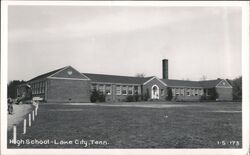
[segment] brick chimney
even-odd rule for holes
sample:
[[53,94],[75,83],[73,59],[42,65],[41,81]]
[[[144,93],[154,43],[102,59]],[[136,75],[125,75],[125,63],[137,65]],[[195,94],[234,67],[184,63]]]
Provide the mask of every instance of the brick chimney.
[[168,79],[168,59],[163,59],[162,62],[162,78],[164,79]]

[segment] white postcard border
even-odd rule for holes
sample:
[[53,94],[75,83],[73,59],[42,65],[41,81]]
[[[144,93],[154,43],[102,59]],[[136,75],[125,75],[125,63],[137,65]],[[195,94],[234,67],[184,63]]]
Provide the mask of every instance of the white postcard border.
[[[210,1],[203,2],[195,1],[175,1],[168,2],[160,1],[143,1],[145,2],[137,1],[3,1],[1,7],[1,52],[1,112],[1,154],[100,154],[104,155],[109,154],[139,154],[150,155],[154,153],[161,154],[205,154],[209,155],[218,154],[247,154],[249,150],[249,82],[249,3],[245,1],[240,2]],[[233,7],[237,6],[242,8],[242,64],[243,86],[242,117],[243,115],[242,128],[242,132],[243,136],[242,141],[243,142],[242,149],[7,149],[7,109],[7,88],[7,67],[8,35],[8,5],[43,5],[66,6],[80,6],[78,5],[87,6],[158,6],[162,7],[167,6],[233,6]]]

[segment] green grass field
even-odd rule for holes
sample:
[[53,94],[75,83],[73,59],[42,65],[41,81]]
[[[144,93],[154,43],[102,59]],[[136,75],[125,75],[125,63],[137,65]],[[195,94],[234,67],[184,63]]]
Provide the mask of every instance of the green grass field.
[[[242,122],[241,103],[226,102],[182,103],[159,103],[129,103],[129,105],[135,104],[143,106],[139,107],[131,106],[114,106],[103,103],[99,105],[71,105],[49,104],[40,104],[38,111],[38,116],[32,126],[27,128],[27,135],[20,134],[22,131],[22,123],[17,126],[18,135],[16,139],[21,139],[25,141],[36,140],[42,140],[46,143],[46,139],[50,141],[49,144],[25,144],[18,146],[14,144],[8,144],[8,148],[242,148]],[[12,131],[8,133],[8,143],[12,136]],[[74,144],[55,144],[61,141]],[[164,107],[164,105],[178,105],[176,106]],[[152,105],[150,108],[142,105]],[[81,141],[82,145],[77,143]],[[160,106],[155,106],[157,104]]]

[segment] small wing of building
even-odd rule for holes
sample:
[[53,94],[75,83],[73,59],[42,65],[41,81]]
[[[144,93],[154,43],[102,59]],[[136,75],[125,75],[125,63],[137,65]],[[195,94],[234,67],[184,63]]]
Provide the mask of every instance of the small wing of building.
[[204,93],[204,91],[202,87],[199,83],[198,81],[179,80],[178,80],[166,79],[162,79],[163,82],[166,83],[167,87],[172,90],[173,100],[186,101],[195,101],[200,100],[201,97]]
[[[222,79],[210,80],[202,81],[198,81],[178,80],[166,79],[162,79],[163,82],[166,83],[167,87],[171,89],[172,91],[173,96],[174,100],[187,101],[195,101],[203,99],[203,98],[209,100],[232,100],[232,87],[226,80]],[[212,97],[215,96],[215,98]]]
[[89,98],[90,92],[89,93],[90,85],[90,79],[82,74],[72,67],[71,66],[67,66],[44,74],[38,76],[28,81],[27,83],[31,86],[32,92],[33,97],[39,98],[44,101],[47,102],[89,102]]
[[217,80],[213,80],[201,81],[199,82],[200,84],[207,93],[209,94],[209,91],[214,90],[216,91],[217,95],[217,100],[232,100],[233,98],[233,94],[232,96],[233,90],[233,89],[229,82],[227,80],[223,79],[215,79]]

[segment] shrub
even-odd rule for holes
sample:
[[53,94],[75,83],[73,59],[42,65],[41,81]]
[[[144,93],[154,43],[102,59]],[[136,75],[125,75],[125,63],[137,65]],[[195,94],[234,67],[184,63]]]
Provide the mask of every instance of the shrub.
[[173,97],[171,88],[167,88],[167,94],[166,99],[167,101],[171,101]]
[[231,84],[233,88],[233,100],[240,101],[242,100],[242,76],[239,77],[234,79],[230,81]]
[[212,100],[216,100],[218,98],[218,94],[216,90],[216,88],[212,88],[211,90],[210,88],[210,99]]
[[137,92],[134,96],[136,102],[139,101],[140,101],[140,96]]
[[134,102],[135,100],[134,96],[133,95],[129,95],[128,97],[127,95],[126,102]]
[[97,91],[96,89],[91,92],[90,101],[95,103],[96,102],[105,102],[105,98],[106,98],[105,94],[101,93],[103,92]]
[[136,94],[127,96],[126,101],[127,102],[136,102],[140,101],[140,94],[139,96],[136,92]]
[[146,92],[142,97],[144,101],[148,101],[149,97],[150,99],[149,93],[149,89],[146,89]]
[[143,100],[144,101],[148,101],[149,100],[149,96],[146,94],[145,94],[142,96]]
[[218,98],[218,94],[216,90],[216,88],[212,88],[207,90],[209,95],[210,96],[206,96],[206,91],[204,91],[204,94],[200,97],[200,101],[214,101]]
[[200,101],[204,101],[208,99],[207,98],[205,94],[204,94],[200,97]]
[[97,101],[101,102],[105,102],[106,98],[105,94],[101,93],[99,95],[99,100]]

